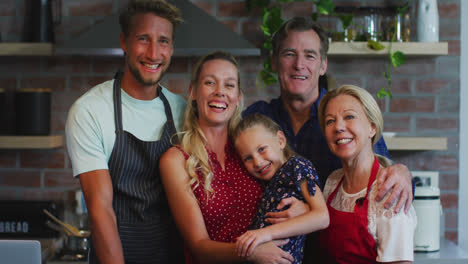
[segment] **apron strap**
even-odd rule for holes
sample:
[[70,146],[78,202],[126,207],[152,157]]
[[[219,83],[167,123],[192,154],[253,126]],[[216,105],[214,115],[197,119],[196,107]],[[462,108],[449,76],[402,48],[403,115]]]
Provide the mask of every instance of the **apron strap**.
[[171,142],[176,145],[179,144],[179,137],[177,136],[173,136],[177,133],[173,119],[172,111],[171,110],[170,105],[163,92],[161,86],[159,86],[157,91],[158,97],[159,95],[164,105],[166,117],[167,119],[166,123],[168,127],[167,127],[171,136]]
[[[366,199],[367,199],[370,188],[375,180],[379,169],[380,164],[379,163],[377,157],[374,156],[374,160],[372,168],[370,177],[368,183],[366,194],[365,196],[360,198],[356,200],[356,203],[362,204],[362,202]],[[327,200],[327,203],[330,204],[332,204],[331,203],[336,195],[336,194],[344,179],[344,176],[343,176],[333,192],[329,197]]]
[[374,160],[371,172],[371,175],[368,183],[367,190],[366,194],[365,199],[367,199],[370,189],[376,178],[376,176],[379,170],[380,165],[378,161],[377,157],[374,156]]
[[121,94],[121,81],[123,74],[120,70],[115,74],[114,79],[113,91],[114,111],[114,116],[116,133],[119,133],[123,131],[122,119]]

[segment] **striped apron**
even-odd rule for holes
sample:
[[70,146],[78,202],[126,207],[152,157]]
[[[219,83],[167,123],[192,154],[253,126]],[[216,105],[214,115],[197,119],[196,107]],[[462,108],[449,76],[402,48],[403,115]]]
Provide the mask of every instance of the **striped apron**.
[[[152,142],[142,141],[123,129],[122,120],[121,91],[120,85],[122,73],[118,73],[114,82],[113,92],[114,112],[116,131],[116,138],[109,162],[109,171],[113,186],[113,206],[117,220],[117,225],[122,245],[125,264],[164,263],[184,263],[183,244],[170,212],[159,174],[159,160],[161,156],[171,145],[171,138],[176,132],[169,103],[162,92],[159,86],[158,95],[163,102],[167,121],[163,128],[163,132],[160,140]],[[89,263],[98,263],[93,246],[90,246]],[[177,143],[177,137],[173,137],[173,143]]]

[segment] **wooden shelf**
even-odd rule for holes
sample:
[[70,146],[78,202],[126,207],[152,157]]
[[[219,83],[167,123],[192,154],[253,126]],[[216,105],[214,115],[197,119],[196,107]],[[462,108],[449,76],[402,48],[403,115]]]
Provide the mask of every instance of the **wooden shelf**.
[[[392,45],[392,51],[400,51],[409,56],[431,56],[448,55],[448,42],[437,42],[433,43],[425,42],[394,42]],[[373,50],[367,47],[367,42],[331,42],[330,45],[328,55],[331,56],[337,55],[348,56],[360,55],[367,56],[386,56],[388,53],[388,46],[389,42],[381,42],[386,48],[382,50],[378,51]]]
[[54,55],[54,45],[51,43],[0,43],[0,56],[49,56]]
[[[55,46],[51,43],[0,43],[0,56],[50,56],[55,54]],[[403,52],[409,56],[431,56],[448,55],[448,42],[442,42],[430,43],[428,42],[394,42],[392,48],[393,52],[398,50]],[[360,55],[367,56],[382,56],[387,55],[387,49],[379,51],[372,50],[367,47],[367,42],[331,42],[330,45],[328,55],[331,56],[337,56],[335,55],[346,56]],[[384,46],[388,46],[389,42],[381,42]]]
[[386,143],[388,150],[415,150],[413,151],[422,150],[447,150],[447,138],[443,137],[406,137],[390,136],[392,137],[383,136]]
[[0,149],[48,149],[57,148],[63,146],[63,135],[50,135],[48,136],[0,136]]

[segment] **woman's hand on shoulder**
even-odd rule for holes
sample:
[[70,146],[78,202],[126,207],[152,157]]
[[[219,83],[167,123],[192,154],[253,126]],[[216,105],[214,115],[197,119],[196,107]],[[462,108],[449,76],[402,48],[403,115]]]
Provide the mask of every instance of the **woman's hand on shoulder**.
[[284,251],[278,247],[288,243],[288,239],[284,240],[277,240],[264,243],[257,246],[253,252],[247,259],[249,261],[254,263],[263,264],[289,264],[294,262],[294,258],[288,253]]

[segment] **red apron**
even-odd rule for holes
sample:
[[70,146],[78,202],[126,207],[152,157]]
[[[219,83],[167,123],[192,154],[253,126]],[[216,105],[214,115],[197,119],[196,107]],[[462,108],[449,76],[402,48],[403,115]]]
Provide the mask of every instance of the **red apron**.
[[330,217],[330,224],[328,228],[320,232],[319,238],[320,246],[322,249],[321,254],[325,255],[326,263],[376,263],[377,252],[376,243],[374,239],[368,230],[368,206],[369,202],[367,198],[370,189],[376,177],[379,168],[379,164],[377,158],[375,158],[367,188],[366,196],[357,200],[354,208],[354,212],[343,212],[335,209],[330,205],[343,181],[344,176],[333,192],[329,197],[327,201],[327,205]]

